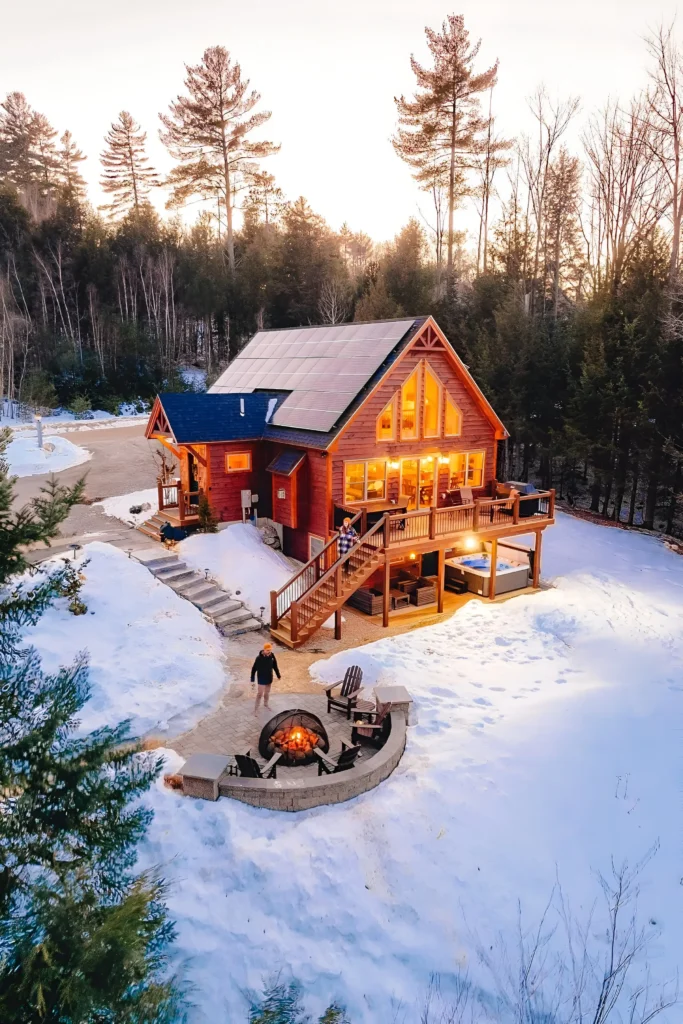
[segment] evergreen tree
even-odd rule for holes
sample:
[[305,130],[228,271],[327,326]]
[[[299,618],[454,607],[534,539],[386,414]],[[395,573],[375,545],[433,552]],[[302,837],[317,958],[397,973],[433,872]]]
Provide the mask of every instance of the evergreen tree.
[[51,675],[43,674],[36,651],[22,647],[22,634],[70,584],[65,570],[41,571],[35,581],[14,582],[16,573],[27,571],[26,545],[39,540],[49,542],[83,491],[83,482],[70,489],[52,483],[41,497],[19,511],[12,511],[12,481],[0,472],[0,695],[0,788],[3,793],[3,812],[0,816],[0,1019],[5,1024],[105,1024],[156,1024],[177,1019],[178,999],[172,982],[164,980],[164,950],[173,933],[163,905],[164,885],[157,877],[132,873],[136,845],[144,833],[151,815],[136,800],[160,773],[161,762],[130,744],[126,724],[78,738],[77,717],[89,695],[86,664],[83,658]]
[[458,183],[464,181],[464,172],[473,166],[473,155],[482,148],[482,137],[490,122],[480,114],[479,94],[490,89],[496,83],[498,64],[476,75],[473,66],[480,49],[480,41],[471,46],[462,16],[449,15],[440,33],[426,27],[427,43],[433,58],[433,67],[424,69],[412,56],[411,65],[419,88],[412,101],[402,96],[395,100],[399,117],[399,128],[393,141],[397,153],[415,169],[417,180],[429,184],[435,173],[447,175],[448,203],[447,260],[449,282],[453,275],[454,213],[459,198]]
[[199,523],[198,528],[199,532],[204,533],[217,533],[217,528],[218,520],[211,506],[207,495],[203,493],[199,496],[198,511],[198,519]]
[[167,179],[172,188],[172,204],[182,205],[193,195],[222,202],[226,210],[228,259],[230,271],[234,274],[235,260],[233,213],[236,192],[249,184],[249,175],[254,169],[254,162],[278,151],[279,147],[268,141],[250,141],[247,136],[270,119],[270,111],[253,112],[260,99],[260,94],[254,90],[249,91],[249,79],[243,79],[240,65],[233,62],[227,50],[219,45],[205,50],[201,64],[186,67],[187,74],[184,85],[188,93],[171,102],[169,114],[159,116],[163,125],[160,137],[178,163]]
[[87,159],[76,144],[71,133],[67,130],[60,138],[60,147],[57,153],[57,174],[63,197],[67,203],[83,204],[86,199],[86,184],[78,166]]
[[155,171],[149,164],[145,149],[146,135],[128,111],[122,111],[119,115],[118,121],[113,123],[105,138],[106,148],[101,155],[101,161],[104,171],[101,180],[102,189],[114,197],[109,208],[114,217],[130,213],[139,215],[142,208],[147,202],[151,189],[159,185],[159,180]]
[[21,189],[26,189],[34,183],[36,178],[35,151],[36,134],[35,129],[35,113],[21,92],[10,92],[0,106],[0,177]]

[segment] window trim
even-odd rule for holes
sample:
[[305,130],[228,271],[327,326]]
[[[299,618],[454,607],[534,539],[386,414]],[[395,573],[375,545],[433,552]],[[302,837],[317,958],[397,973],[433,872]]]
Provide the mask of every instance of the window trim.
[[[376,439],[377,443],[388,443],[396,441],[397,435],[398,392],[397,391],[383,408],[378,415],[376,419]],[[391,436],[387,437],[379,437],[379,426],[381,418],[388,409],[391,409]]]
[[[252,470],[252,451],[231,451],[229,452],[225,452],[224,469],[226,474],[233,474],[251,472]],[[234,456],[246,456],[248,461],[248,466],[245,468],[230,468],[229,463],[230,458]]]
[[[381,458],[358,459],[349,459],[344,461],[344,472],[343,483],[344,505],[358,505],[377,500],[386,500],[387,492],[388,466],[388,461],[386,457],[379,457]],[[357,465],[361,463],[364,467],[363,488],[364,498],[351,500],[346,497],[347,493],[347,480],[346,471],[347,465]],[[370,462],[377,463],[382,463],[384,467],[384,498],[369,498],[367,489],[368,479],[368,465]]]
[[[462,436],[463,413],[460,407],[450,394],[447,389],[445,389],[444,412],[444,437],[458,437]],[[456,434],[448,432],[446,427],[448,412],[448,403],[450,403],[457,411],[459,418],[459,428]]]
[[[423,360],[421,364],[423,369],[422,376],[421,433],[421,439],[432,441],[443,436],[443,418],[445,407],[444,398],[445,388],[438,375],[430,365],[427,360]],[[428,372],[437,385],[438,393],[437,426],[437,433],[428,435],[425,431],[426,411],[426,378]]]

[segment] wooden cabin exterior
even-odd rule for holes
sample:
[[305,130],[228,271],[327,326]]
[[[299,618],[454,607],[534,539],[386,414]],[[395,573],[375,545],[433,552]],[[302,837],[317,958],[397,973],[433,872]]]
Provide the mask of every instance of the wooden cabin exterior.
[[[243,519],[243,492],[252,492],[250,507],[279,527],[284,552],[304,563],[304,568],[273,600],[272,631],[281,641],[297,647],[334,611],[339,633],[341,604],[361,585],[375,582],[384,593],[384,619],[386,623],[391,577],[405,565],[419,573],[423,557],[429,555],[437,569],[440,608],[442,604],[444,558],[466,539],[493,545],[494,564],[496,539],[533,531],[536,537],[535,584],[539,583],[541,534],[554,519],[554,492],[535,496],[539,511],[532,517],[524,516],[524,498],[500,498],[496,464],[498,443],[507,436],[503,425],[432,317],[368,325],[343,325],[288,332],[259,332],[206,395],[163,395],[156,399],[146,434],[159,440],[177,456],[180,470],[176,487],[160,488],[160,509],[173,521],[189,526],[196,520],[198,498],[203,492],[221,522]],[[361,538],[352,572],[341,575],[335,533],[344,515],[351,517]]]

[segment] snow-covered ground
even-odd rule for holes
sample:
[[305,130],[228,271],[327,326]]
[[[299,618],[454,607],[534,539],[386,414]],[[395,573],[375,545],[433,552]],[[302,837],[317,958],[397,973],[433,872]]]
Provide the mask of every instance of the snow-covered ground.
[[[598,900],[591,940],[601,949],[605,931],[595,872],[609,873],[611,857],[634,864],[656,843],[660,847],[641,877],[640,920],[657,935],[648,948],[652,985],[673,977],[683,948],[680,824],[681,713],[683,706],[683,560],[652,539],[559,516],[558,525],[544,536],[544,577],[557,576],[556,588],[494,605],[471,601],[447,622],[342,653],[314,666],[319,680],[337,679],[346,665],[361,663],[369,686],[379,679],[406,685],[416,699],[417,719],[400,765],[385,784],[352,802],[293,815],[258,810],[224,799],[214,804],[185,799],[159,785],[148,798],[156,813],[140,862],[161,865],[172,886],[170,907],[179,927],[175,955],[193,985],[191,1024],[246,1019],[245,991],[257,989],[278,970],[300,979],[314,1012],[336,998],[346,1004],[353,1024],[418,1020],[431,974],[437,972],[446,993],[463,965],[474,982],[492,990],[491,976],[476,962],[475,947],[495,948],[501,935],[515,957],[518,900],[528,926],[538,923],[558,876],[575,914],[584,921]],[[676,1009],[662,1020],[681,1020]],[[170,752],[171,768],[182,760]]]
[[[149,403],[140,400],[133,403],[121,403],[117,414],[98,409],[77,415],[65,409],[57,409],[43,414],[43,420],[45,428],[77,423],[94,425],[94,421],[117,421],[124,419],[145,417],[149,416]],[[34,417],[31,410],[12,401],[2,400],[0,404],[0,427],[9,427],[16,430],[22,430],[31,427],[34,421]]]
[[92,695],[80,715],[83,732],[131,718],[132,734],[138,736],[150,731],[179,733],[207,712],[226,682],[220,639],[216,631],[194,606],[154,578],[141,564],[111,545],[95,542],[84,547],[77,562],[89,559],[82,597],[88,608],[87,615],[75,616],[68,611],[66,599],[60,599],[26,635],[42,657],[45,671],[53,671],[61,664],[69,663],[79,651],[89,651]]
[[[158,492],[156,487],[123,495],[108,498],[94,504],[97,507],[101,507],[105,515],[119,519],[125,523],[137,526],[151,518],[158,509]],[[143,510],[139,513],[131,513],[129,508],[143,506]]]
[[208,568],[223,588],[237,594],[253,614],[260,616],[260,608],[270,609],[270,590],[279,590],[293,574],[294,570],[283,554],[264,545],[257,529],[250,523],[236,523],[215,534],[194,534],[178,546],[178,553],[188,565],[202,571]]
[[44,435],[44,448],[38,448],[36,434],[14,436],[7,448],[5,458],[8,463],[10,474],[21,477],[61,471],[88,461],[93,456],[90,451],[74,444],[66,438],[56,435]]

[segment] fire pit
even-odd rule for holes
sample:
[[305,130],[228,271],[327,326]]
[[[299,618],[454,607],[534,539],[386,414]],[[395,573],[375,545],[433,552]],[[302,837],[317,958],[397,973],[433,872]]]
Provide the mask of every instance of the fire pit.
[[268,761],[277,751],[283,755],[277,765],[288,767],[296,767],[309,764],[316,760],[315,752],[316,748],[323,753],[329,752],[329,740],[325,729],[320,719],[312,713],[299,710],[290,710],[278,714],[265,725],[259,738],[259,754]]

